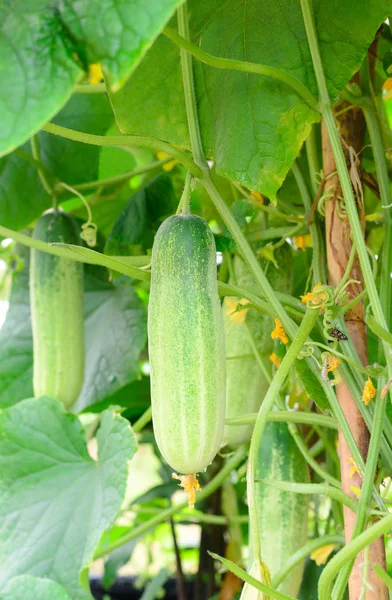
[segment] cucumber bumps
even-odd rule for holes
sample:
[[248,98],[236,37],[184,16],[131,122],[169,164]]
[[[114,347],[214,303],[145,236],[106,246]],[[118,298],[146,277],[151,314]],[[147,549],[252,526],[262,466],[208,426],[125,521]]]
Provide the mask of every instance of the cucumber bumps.
[[225,413],[225,355],[223,321],[217,286],[216,250],[213,235],[207,223],[198,216],[185,214],[169,217],[159,228],[153,245],[151,268],[151,286],[148,323],[150,364],[151,368],[151,391],[154,433],[159,448],[167,463],[177,472],[191,477],[181,478],[184,489],[197,488],[196,474],[204,469],[210,464],[220,447],[222,441]]
[[[30,295],[34,353],[33,387],[35,396],[48,395],[60,400],[68,410],[77,399],[83,383],[84,371],[84,331],[83,308],[83,264],[33,249],[31,253],[30,282]],[[38,220],[32,237],[45,242],[57,242],[77,244],[81,241],[76,221],[68,214],[59,210],[49,210]]]

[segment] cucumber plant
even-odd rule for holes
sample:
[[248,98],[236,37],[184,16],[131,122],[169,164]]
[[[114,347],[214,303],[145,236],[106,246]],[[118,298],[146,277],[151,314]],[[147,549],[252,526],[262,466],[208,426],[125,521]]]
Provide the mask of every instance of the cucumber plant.
[[91,600],[89,569],[95,558],[105,588],[110,588],[122,566],[138,571],[143,582],[156,573],[144,595],[150,597],[173,576],[180,600],[188,598],[188,582],[194,597],[252,600],[388,600],[392,573],[390,554],[392,447],[391,409],[392,230],[391,205],[392,92],[390,0],[276,3],[272,0],[164,0],[104,3],[15,1],[8,4],[0,24],[2,88],[0,96],[0,458],[0,598]]

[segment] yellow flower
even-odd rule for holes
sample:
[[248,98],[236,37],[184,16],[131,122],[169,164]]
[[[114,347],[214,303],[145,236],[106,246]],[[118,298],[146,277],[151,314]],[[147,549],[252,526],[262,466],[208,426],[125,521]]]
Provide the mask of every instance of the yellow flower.
[[304,249],[313,247],[312,242],[312,238],[311,234],[304,234],[306,235],[294,236],[293,240],[298,249],[300,249],[304,250]]
[[392,77],[389,77],[384,83],[382,87],[382,89],[387,93],[383,96],[384,100],[388,100],[392,98]]
[[318,566],[325,564],[330,554],[332,553],[336,546],[336,544],[328,544],[314,550],[310,555],[310,558],[315,561]]
[[352,465],[349,472],[350,478],[351,478],[356,474],[358,474],[360,477],[360,472],[354,459],[351,455],[348,460]]
[[285,344],[287,344],[289,340],[285,331],[282,324],[278,318],[275,318],[275,327],[272,333],[271,334],[271,338],[274,339],[279,339]]
[[341,361],[336,357],[332,355],[330,356],[332,357],[328,360],[327,373],[331,372],[337,368],[341,363]]
[[277,367],[279,367],[281,363],[281,361],[277,355],[273,352],[269,357],[269,360]]
[[301,302],[305,304],[310,302],[315,305],[322,305],[321,308],[324,308],[323,302],[325,302],[328,298],[327,293],[322,291],[318,291],[322,284],[320,283],[313,288],[312,292],[308,292],[306,295],[300,296]]
[[188,504],[190,508],[194,508],[195,502],[196,491],[201,491],[201,488],[197,478],[197,474],[182,475],[178,475],[174,472],[171,477],[180,481],[180,485],[188,494]]
[[373,384],[369,376],[364,386],[363,392],[362,399],[366,406],[367,405],[368,405],[371,400],[376,396],[376,389]]
[[264,204],[264,199],[262,195],[257,191],[253,190],[252,192],[251,190],[251,196],[255,199],[256,199],[258,203],[263,204]]
[[230,298],[226,297],[224,301],[227,307],[226,313],[228,316],[230,322],[237,323],[241,323],[245,321],[246,315],[249,309],[247,308],[241,310],[237,310],[239,305],[243,306],[249,303],[249,300],[244,298],[238,301],[234,300]]
[[[169,161],[162,166],[163,170],[167,172],[171,171],[177,163],[178,162],[174,159]],[[168,154],[162,151],[157,151],[157,156],[158,160],[163,160],[170,157]]]
[[89,84],[96,84],[102,81],[103,77],[101,66],[99,63],[93,63],[89,65],[89,71],[88,80]]

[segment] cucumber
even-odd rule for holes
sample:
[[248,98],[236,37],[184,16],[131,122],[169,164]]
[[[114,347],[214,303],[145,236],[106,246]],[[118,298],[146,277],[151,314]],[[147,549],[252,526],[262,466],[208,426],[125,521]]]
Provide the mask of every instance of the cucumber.
[[[34,357],[33,378],[34,395],[37,397],[46,394],[62,402],[67,410],[75,403],[82,387],[84,375],[84,329],[83,306],[83,267],[81,263],[33,249],[31,253],[30,278],[30,294]],[[74,219],[68,214],[60,210],[49,210],[38,220],[32,237],[45,242],[80,243],[80,237],[78,227]]]
[[[225,301],[222,308],[224,321],[226,345],[226,399],[226,418],[235,418],[248,413],[257,412],[268,388],[268,383],[260,368],[249,339],[249,332],[253,338],[260,354],[266,359],[272,352],[274,345],[271,335],[273,327],[273,318],[254,309],[249,309],[243,322],[231,321],[227,311],[227,305]],[[292,254],[289,244],[284,245],[276,251],[276,260],[280,266],[278,270],[271,262],[268,266],[267,276],[275,291],[290,293],[292,285]],[[253,276],[248,267],[237,255],[233,260],[233,264],[235,280],[233,281],[239,288],[254,289],[258,293],[256,283]],[[226,426],[224,430],[224,444],[235,446],[248,442],[253,430],[253,424],[241,426]],[[238,298],[231,299],[238,302]]]
[[[285,492],[263,483],[256,483],[256,499],[258,514],[258,523],[262,560],[268,565],[272,579],[295,552],[307,542],[308,526],[308,496],[289,492]],[[285,423],[271,423],[266,424],[259,450],[256,468],[256,478],[272,481],[309,482],[309,477],[307,463],[298,449]],[[288,575],[278,588],[280,592],[297,598],[301,584],[304,566],[303,560]]]
[[223,322],[217,284],[216,250],[213,235],[208,225],[200,216],[182,214],[170,217],[161,225],[154,240],[151,265],[151,286],[148,317],[149,351],[151,374],[151,393],[154,435],[159,449],[168,464],[177,472],[187,475],[201,472],[210,464],[220,447],[223,434],[225,411],[225,354]]

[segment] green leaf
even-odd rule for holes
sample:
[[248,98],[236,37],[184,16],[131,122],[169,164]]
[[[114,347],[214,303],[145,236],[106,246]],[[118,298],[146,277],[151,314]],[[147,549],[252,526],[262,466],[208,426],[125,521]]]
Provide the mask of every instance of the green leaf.
[[[85,269],[85,317],[86,357],[84,386],[73,410],[80,411],[92,404],[99,403],[139,377],[140,373],[139,356],[145,345],[146,339],[146,317],[144,305],[138,297],[130,278],[118,278],[113,285],[102,278],[102,273],[87,265]],[[3,326],[0,331],[0,407],[7,407],[33,395],[32,382],[32,371],[33,355],[29,297],[28,252],[23,248],[22,253],[24,268],[13,275],[12,290],[9,309]]]
[[2,2],[0,9],[0,65],[3,83],[0,93],[0,156],[9,152],[21,144],[40,128],[42,124],[51,119],[65,103],[82,72],[72,57],[73,48],[60,20],[53,2],[46,0],[15,0],[11,2]]
[[[289,87],[272,78],[213,68],[194,60],[195,80],[203,145],[207,156],[215,161],[217,172],[273,198],[276,194],[318,115]],[[189,4],[191,37],[193,43],[212,55],[264,64],[284,70],[301,82],[317,97],[317,89],[299,2],[282,2],[250,0],[244,3],[233,0],[191,0]],[[189,149],[189,140],[178,49],[167,38],[160,36],[123,89],[111,97],[120,129],[127,133],[151,135]],[[315,17],[329,90],[333,99],[358,69],[379,25],[390,12],[390,0],[362,0],[359,4],[344,0],[332,3],[318,1],[315,7]]]
[[140,371],[139,359],[146,342],[146,312],[143,304],[137,295],[131,280],[125,277],[116,280],[108,289],[96,290],[85,294],[85,304],[86,358],[84,383],[80,396],[72,410],[78,412],[93,404],[99,402],[112,395],[122,387],[138,378]]
[[[1,224],[18,231],[33,222],[53,203],[41,184],[35,164],[28,161],[32,158],[29,142],[21,148],[0,160],[0,204]],[[41,160],[44,166],[54,179],[61,180],[71,185],[97,179],[98,172],[100,148],[72,141],[41,131],[38,135]],[[103,135],[113,120],[113,113],[106,97],[98,94],[79,94],[72,97],[65,107],[53,121],[57,124],[99,135]],[[62,195],[59,200],[66,199]]]
[[120,509],[125,493],[127,478],[127,464],[137,449],[136,439],[126,420],[110,411],[102,412],[101,425],[97,434],[98,460],[93,460],[88,454],[85,437],[81,423],[75,416],[63,413],[60,402],[46,396],[36,399],[28,399],[0,413],[0,511],[1,521],[0,552],[3,558],[0,576],[0,588],[18,574],[29,574],[52,579],[63,585],[73,600],[86,600],[92,597],[80,582],[80,574],[90,563],[102,535],[113,523]]
[[158,176],[150,181],[136,193],[131,196],[115,223],[106,243],[105,252],[110,255],[126,255],[141,254],[152,247],[153,239],[157,223],[162,218],[169,215],[175,211],[177,203],[171,179],[168,175],[164,174]]
[[322,387],[317,378],[309,368],[304,360],[298,360],[295,361],[295,368],[297,376],[303,385],[310,399],[314,401],[319,408],[323,411],[329,408],[329,404]]
[[[102,582],[104,589],[107,590],[114,584],[117,578],[119,569],[128,563],[139,540],[140,539],[136,538],[109,553],[105,560],[104,567],[104,572]],[[121,533],[124,534],[125,530]]]
[[6,587],[0,594],[0,600],[72,600],[63,587],[51,580],[42,578],[35,577],[28,575],[22,575],[13,578]]
[[62,19],[78,44],[83,46],[88,63],[101,63],[108,83],[113,90],[119,89],[136,66],[170,17],[176,8],[184,0],[137,0],[127,3],[120,0],[102,0],[95,2],[88,0],[68,0],[63,6],[61,13]]
[[86,0],[70,0],[61,3],[56,0],[15,0],[11,2],[3,2],[0,8],[0,48],[2,80],[6,82],[0,93],[0,156],[9,152],[23,143],[46,122],[51,119],[66,102],[71,94],[74,85],[81,76],[88,63],[101,62],[110,86],[114,90],[119,89],[145,53],[182,0],[137,0],[127,3],[120,0],[103,0],[97,3]]

